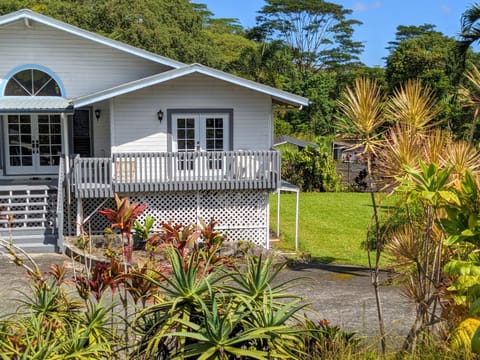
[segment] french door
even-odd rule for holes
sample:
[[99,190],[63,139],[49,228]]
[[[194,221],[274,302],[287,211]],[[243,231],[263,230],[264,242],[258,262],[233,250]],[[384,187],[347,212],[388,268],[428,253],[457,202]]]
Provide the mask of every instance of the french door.
[[6,157],[6,171],[8,175],[52,174],[57,173],[60,156],[62,150],[61,133],[61,119],[59,114],[12,114],[6,116],[6,121],[4,121],[4,130],[6,147],[5,151]]
[[[215,113],[213,114],[174,114],[172,117],[173,124],[172,128],[173,136],[173,151],[186,154],[182,158],[181,156],[178,165],[178,170],[195,170],[199,163],[191,153],[203,151],[212,152],[225,151],[229,150],[229,115],[225,113]],[[210,169],[215,168],[221,168],[222,164],[219,159],[207,162]]]

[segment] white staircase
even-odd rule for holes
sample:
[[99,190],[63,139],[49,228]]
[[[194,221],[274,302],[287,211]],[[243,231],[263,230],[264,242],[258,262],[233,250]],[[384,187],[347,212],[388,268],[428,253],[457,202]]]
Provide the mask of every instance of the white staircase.
[[48,252],[52,252],[56,251],[56,246],[57,232],[55,228],[55,220],[56,198],[57,190],[51,186],[45,185],[9,185],[7,186],[0,186],[0,238],[8,240],[12,240],[15,245],[17,245],[29,253]]

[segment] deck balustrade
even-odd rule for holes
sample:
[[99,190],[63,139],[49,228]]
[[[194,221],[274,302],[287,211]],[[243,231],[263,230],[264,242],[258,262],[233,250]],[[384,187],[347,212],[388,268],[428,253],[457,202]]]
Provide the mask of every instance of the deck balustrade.
[[227,152],[182,152],[150,153],[114,153],[111,158],[82,158],[78,156],[74,159],[73,168],[73,186],[77,197],[111,197],[113,193],[172,191],[216,190],[261,189],[272,190],[278,187],[280,180],[280,154],[276,151],[229,151]]

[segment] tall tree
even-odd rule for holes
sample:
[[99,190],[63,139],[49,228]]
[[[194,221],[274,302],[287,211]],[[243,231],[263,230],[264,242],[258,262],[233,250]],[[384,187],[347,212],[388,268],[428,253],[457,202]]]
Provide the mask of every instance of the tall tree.
[[390,43],[390,53],[387,58],[386,65],[386,78],[390,92],[410,79],[420,79],[422,83],[432,88],[438,97],[445,97],[452,88],[452,65],[456,44],[455,40],[444,35],[440,32],[436,31],[434,25],[427,24],[419,26],[399,26],[397,29],[396,40]]
[[271,39],[280,39],[286,42],[295,52],[295,60],[298,66],[303,69],[310,68],[323,68],[341,65],[359,61],[358,55],[363,51],[363,45],[359,42],[352,41],[353,26],[362,24],[358,20],[346,19],[353,11],[344,8],[340,5],[321,0],[266,0],[266,4],[261,10],[260,15],[257,19],[257,36],[264,36]]
[[477,43],[480,39],[480,3],[477,2],[472,4],[461,16],[461,34],[460,32],[461,41],[460,39],[458,50],[463,59],[465,59],[465,56],[472,44]]

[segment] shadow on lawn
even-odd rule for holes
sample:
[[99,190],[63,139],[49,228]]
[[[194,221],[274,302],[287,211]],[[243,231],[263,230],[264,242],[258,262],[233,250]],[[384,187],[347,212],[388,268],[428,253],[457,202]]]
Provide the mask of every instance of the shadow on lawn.
[[[379,211],[390,212],[397,210],[398,210],[398,206],[392,205],[378,205],[377,203],[377,208]],[[373,208],[373,206],[370,202],[370,204],[364,204],[363,206],[370,208]]]

